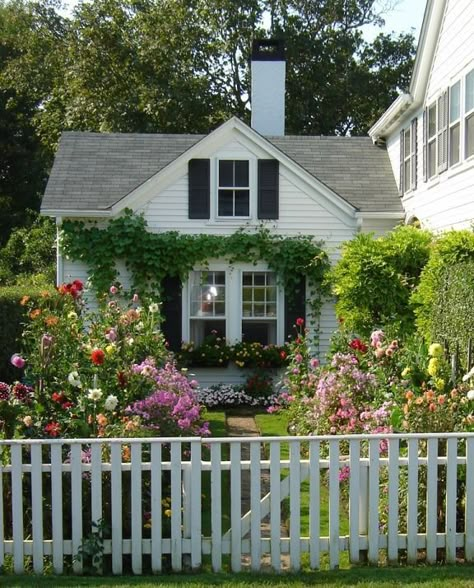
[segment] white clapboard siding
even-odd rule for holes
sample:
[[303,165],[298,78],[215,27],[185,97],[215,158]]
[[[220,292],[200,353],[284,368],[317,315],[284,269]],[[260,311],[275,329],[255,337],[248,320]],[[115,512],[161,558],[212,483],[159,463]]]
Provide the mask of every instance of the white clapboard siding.
[[[51,560],[54,573],[61,574],[72,565],[78,575],[92,565],[81,547],[95,533],[100,533],[104,555],[111,556],[95,567],[104,573],[158,573],[165,569],[199,569],[205,557],[210,555],[213,571],[265,568],[298,570],[309,562],[310,568],[319,568],[322,554],[328,557],[330,569],[337,569],[343,552],[356,564],[365,553],[370,564],[378,565],[381,550],[383,559],[396,564],[403,552],[410,562],[436,563],[437,550],[443,550],[447,562],[474,560],[474,433],[406,434],[389,434],[318,437],[259,437],[222,439],[180,438],[50,440],[0,441],[3,456],[0,484],[12,490],[1,494],[0,555],[12,558],[14,574],[22,574],[31,560],[35,573],[42,574]],[[329,528],[321,528],[321,485],[328,485]],[[302,528],[303,490],[305,503],[309,503],[309,529]],[[211,508],[210,527],[204,527],[203,511]],[[443,505],[444,530],[439,527],[439,504]],[[349,535],[341,535],[341,527],[348,522]],[[464,504],[465,520],[460,519],[459,505]],[[203,486],[210,487],[210,496],[203,496]],[[243,501],[250,506],[250,512],[242,512]],[[289,521],[282,520],[282,512],[289,512]],[[467,483],[462,495],[459,479]],[[348,492],[341,492],[341,484],[348,484]],[[261,522],[269,519],[270,529]],[[282,450],[289,448],[288,459]],[[288,500],[289,510],[281,503]],[[229,512],[224,510],[230,498]],[[111,569],[103,569],[109,560]]]

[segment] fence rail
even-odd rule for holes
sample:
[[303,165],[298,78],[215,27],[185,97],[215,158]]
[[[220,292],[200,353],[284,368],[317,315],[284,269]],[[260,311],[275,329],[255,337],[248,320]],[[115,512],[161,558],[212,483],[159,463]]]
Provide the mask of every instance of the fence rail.
[[[48,564],[57,575],[71,570],[82,574],[93,554],[101,556],[94,563],[115,574],[152,572],[198,568],[207,560],[216,572],[226,567],[236,571],[249,564],[255,571],[268,564],[277,571],[286,565],[293,570],[301,569],[304,552],[311,568],[320,568],[323,556],[331,569],[338,567],[342,553],[347,551],[351,562],[366,560],[377,565],[381,549],[390,563],[403,559],[412,564],[421,558],[430,563],[459,560],[474,561],[474,434],[451,434],[375,435],[204,439],[188,438],[42,440],[0,441],[0,566],[7,562],[18,575],[29,569],[41,574]],[[283,519],[288,519],[288,537],[281,533]],[[329,523],[324,526],[322,513],[329,512]]]

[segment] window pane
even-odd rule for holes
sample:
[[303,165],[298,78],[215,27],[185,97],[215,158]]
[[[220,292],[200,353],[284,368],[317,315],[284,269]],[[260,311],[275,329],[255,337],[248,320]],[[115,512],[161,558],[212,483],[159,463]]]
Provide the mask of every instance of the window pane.
[[265,288],[263,287],[256,287],[254,291],[254,298],[255,302],[264,302],[265,300]]
[[276,316],[276,303],[275,303],[271,302],[273,303],[267,304],[267,309],[266,313],[268,317]]
[[249,161],[235,161],[235,187],[249,187]]
[[[190,279],[190,308],[191,316],[196,317],[225,316],[225,272],[216,272],[210,271],[208,272],[192,272]],[[221,284],[216,284],[217,280]]]
[[242,320],[242,340],[248,342],[257,342],[263,345],[276,344],[276,320],[268,321],[248,321]]
[[404,191],[407,192],[411,187],[411,163],[409,159],[404,162]]
[[264,317],[265,315],[265,304],[263,303],[254,303],[253,310],[253,316],[258,317]]
[[245,287],[244,286],[242,295],[244,303],[245,302],[251,302],[252,300],[252,295],[253,291],[251,287]]
[[453,165],[459,162],[460,158],[460,124],[458,123],[450,128],[450,165]]
[[218,216],[233,216],[233,190],[219,190],[218,209]]
[[234,187],[234,161],[219,161],[219,187]]
[[460,114],[460,82],[458,82],[452,86],[450,92],[450,119],[449,117],[450,122],[453,122],[459,118]]
[[410,135],[411,137],[410,129],[409,129],[405,131],[404,136],[404,156],[405,158],[409,157],[409,156],[411,152],[411,142]]
[[428,174],[430,178],[434,176],[436,173],[436,141],[434,141],[428,144]]
[[276,287],[267,287],[266,290],[266,301],[269,302],[275,302],[276,300]]
[[466,158],[474,154],[474,114],[466,118]]
[[235,216],[249,216],[249,190],[237,190],[234,192],[235,196]]
[[266,283],[266,273],[262,272],[255,272],[253,275],[254,281],[254,285],[259,286],[264,286]]
[[430,138],[436,135],[436,105],[434,104],[429,108],[428,115],[428,135]]
[[243,316],[252,316],[252,306],[251,302],[244,302],[243,305]]
[[467,112],[474,108],[474,70],[472,70],[466,77],[465,101],[465,108],[466,112]]
[[190,322],[190,340],[194,342],[197,346],[203,343],[205,338],[212,335],[225,339],[226,335],[226,320],[206,320],[192,319]]
[[252,285],[253,283],[253,273],[248,272],[244,272],[243,275],[243,285]]

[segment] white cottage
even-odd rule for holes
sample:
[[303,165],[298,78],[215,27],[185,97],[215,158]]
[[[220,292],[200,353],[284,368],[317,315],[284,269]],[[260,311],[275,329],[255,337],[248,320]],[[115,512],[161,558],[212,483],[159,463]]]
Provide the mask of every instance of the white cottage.
[[428,0],[423,21],[413,74],[408,92],[400,95],[397,99],[368,132],[376,144],[386,145],[401,196],[407,223],[419,220],[424,227],[437,231],[470,227],[474,221],[474,2],[470,0]]
[[[231,234],[243,226],[256,228],[263,222],[277,234],[285,236],[305,234],[323,241],[330,256],[334,259],[341,243],[352,238],[359,231],[384,232],[402,221],[404,216],[386,148],[372,143],[369,137],[288,136],[284,134],[285,64],[282,45],[276,41],[255,42],[252,60],[252,127],[234,117],[207,135],[115,134],[68,132],[62,136],[42,204],[42,213],[56,218],[58,223],[67,218],[106,221],[118,216],[127,208],[143,214],[151,231],[178,231],[184,233]],[[266,265],[236,264],[231,268],[226,259],[212,259],[205,273],[197,266],[182,285],[171,280],[167,285],[168,301],[164,308],[166,334],[174,348],[183,340],[199,343],[210,330],[216,328],[232,343],[244,339],[282,345],[291,329],[296,313],[286,307],[285,295]],[[320,353],[325,355],[336,321],[332,303],[323,306],[319,323]],[[79,262],[65,259],[58,252],[58,283],[87,277],[87,268]],[[263,288],[267,297],[262,304],[246,305],[244,299],[256,301]],[[198,299],[210,296],[212,303],[204,313]],[[122,267],[121,280],[127,285],[127,271]],[[297,315],[305,313],[303,298]]]

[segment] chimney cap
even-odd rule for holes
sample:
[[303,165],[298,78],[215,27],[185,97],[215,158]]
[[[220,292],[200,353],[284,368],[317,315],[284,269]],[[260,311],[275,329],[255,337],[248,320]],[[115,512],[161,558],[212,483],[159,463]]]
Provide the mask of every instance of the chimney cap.
[[283,39],[261,39],[259,40],[254,40],[252,44],[252,50],[251,61],[285,61],[285,45]]

